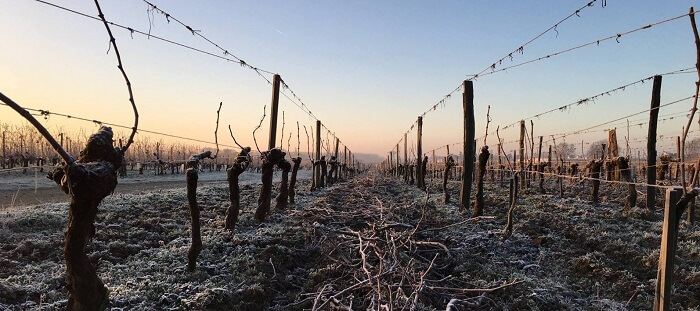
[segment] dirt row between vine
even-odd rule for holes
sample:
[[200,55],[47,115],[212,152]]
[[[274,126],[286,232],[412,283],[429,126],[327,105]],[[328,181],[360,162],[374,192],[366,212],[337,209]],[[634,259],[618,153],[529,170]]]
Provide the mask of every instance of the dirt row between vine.
[[[99,211],[95,236],[87,252],[109,290],[112,310],[260,310],[301,310],[319,306],[323,310],[403,307],[421,310],[445,310],[448,304],[459,310],[471,309],[532,310],[648,310],[652,305],[661,228],[661,217],[637,211],[625,216],[619,204],[603,203],[596,206],[575,198],[563,198],[526,192],[519,201],[513,236],[505,241],[501,235],[506,213],[507,190],[488,184],[486,217],[471,219],[458,211],[456,199],[443,205],[437,189],[428,189],[432,196],[392,178],[368,175],[315,192],[308,192],[308,181],[301,181],[296,203],[286,210],[274,210],[264,224],[253,219],[259,189],[256,184],[242,186],[241,199],[242,212],[235,233],[222,230],[229,198],[226,184],[208,183],[200,187],[198,196],[202,211],[203,250],[195,273],[185,273],[190,221],[184,187],[108,196]],[[62,252],[63,232],[67,219],[67,203],[53,203],[6,210],[0,217],[0,309],[21,310],[50,310],[66,308],[65,271]],[[674,302],[679,309],[697,309],[700,302],[700,226],[683,224],[680,229]],[[453,198],[458,197],[457,182],[450,182]]]

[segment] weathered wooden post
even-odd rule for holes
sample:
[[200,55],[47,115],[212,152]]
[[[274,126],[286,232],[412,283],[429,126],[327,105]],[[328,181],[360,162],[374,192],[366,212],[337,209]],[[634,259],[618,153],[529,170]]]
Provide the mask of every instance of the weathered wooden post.
[[520,189],[526,189],[525,170],[525,166],[524,162],[525,158],[525,147],[524,142],[526,129],[524,120],[520,120],[520,128],[519,151],[520,173]]
[[435,155],[435,150],[432,150],[432,154],[433,164],[432,169],[431,180],[432,182],[432,178],[433,178],[437,177],[435,173],[436,173],[437,169],[437,159]]
[[473,156],[475,152],[473,143],[475,134],[474,104],[473,99],[474,97],[473,82],[465,80],[463,83],[463,99],[464,125],[463,156],[462,158],[463,168],[462,172],[459,211],[466,212],[468,208],[470,200],[473,171]]
[[397,142],[396,147],[396,169],[397,167],[395,174],[398,179],[401,175],[400,167],[401,167],[399,154],[400,154],[399,144]]
[[405,183],[409,184],[409,175],[408,156],[408,151],[407,153],[408,148],[407,137],[407,132],[406,134],[405,132],[403,141],[404,141],[404,167],[404,179]]
[[688,211],[687,220],[689,223],[693,223],[695,219],[695,198],[693,198],[688,204]]
[[671,299],[673,280],[673,276],[678,235],[678,220],[676,204],[680,201],[682,194],[682,188],[668,188],[666,191],[666,196],[662,234],[655,294],[654,305],[654,311],[665,311],[672,310],[671,305]]
[[416,182],[419,189],[425,190],[425,184],[423,178],[423,171],[422,156],[423,158],[422,149],[422,125],[423,123],[422,116],[419,116],[417,121],[418,125],[417,130],[417,151],[416,162],[417,160],[416,169]]
[[336,136],[335,141],[334,156],[336,163],[336,165],[333,176],[331,176],[333,180],[334,183],[338,181],[339,176],[337,167],[337,163],[339,154],[339,145],[340,143],[338,138]]
[[322,173],[320,164],[321,156],[321,130],[322,124],[320,120],[316,121],[315,154],[315,160],[319,163],[316,165],[314,165],[314,175],[315,183],[317,188],[324,187],[321,183],[321,175]]
[[528,165],[527,184],[528,189],[530,186],[531,179],[535,178],[536,174],[535,176],[533,169],[534,161],[534,144],[535,146],[534,137],[534,123],[531,119],[530,139],[530,160]]
[[655,209],[656,189],[653,185],[656,184],[656,173],[654,169],[656,165],[656,143],[657,137],[656,133],[660,103],[660,99],[662,76],[656,75],[653,79],[652,93],[649,124],[648,126],[647,157],[647,185],[648,183],[646,199],[647,208],[653,211]]
[[680,136],[677,136],[676,139],[677,155],[676,160],[677,158],[677,164],[675,168],[675,177],[676,181],[680,180],[680,176],[679,176],[681,172],[680,166],[683,165],[682,161],[680,157],[681,151],[680,152],[681,147],[681,143]]
[[[450,144],[446,145],[447,154],[446,159],[447,161],[447,158],[450,154],[450,150],[449,145]],[[449,178],[452,179],[454,178],[452,176],[453,172],[454,171],[449,171],[450,175]]]
[[6,155],[6,131],[3,131],[2,140],[2,157],[3,161],[2,164],[2,168],[5,169],[6,167],[7,158]]
[[502,163],[502,160],[500,150],[502,150],[502,145],[499,141],[497,148],[498,148],[497,152],[498,156],[498,166],[499,172],[498,170],[499,178],[499,184],[502,188],[503,187],[504,175],[504,167]]
[[619,150],[618,146],[616,133],[616,129],[608,130],[608,160],[610,164],[605,170],[609,170],[608,175],[608,180],[620,181],[619,169],[616,165],[615,159],[619,158]]
[[423,190],[427,189],[426,188],[425,179],[425,175],[427,170],[428,158],[427,156],[424,156],[423,160],[421,164],[421,171],[420,169],[421,174],[420,178],[421,178],[423,185]]
[[477,164],[477,153],[476,155],[477,149],[477,140],[475,139],[472,146],[473,153],[471,155],[470,164],[472,168],[472,176],[471,183],[475,183],[474,182],[476,179],[476,173],[475,168]]
[[538,174],[538,188],[539,192],[544,194],[545,192],[543,185],[544,181],[543,179],[544,177],[544,169],[546,166],[542,161],[542,152],[543,136],[539,136],[538,158],[537,168]]
[[348,176],[347,173],[348,153],[348,151],[347,146],[344,146],[344,155],[343,172],[343,179],[347,179]]

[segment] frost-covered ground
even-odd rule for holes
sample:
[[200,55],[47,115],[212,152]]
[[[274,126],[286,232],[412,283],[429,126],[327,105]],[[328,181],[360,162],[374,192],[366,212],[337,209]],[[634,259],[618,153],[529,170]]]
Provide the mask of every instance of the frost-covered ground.
[[[36,170],[25,173],[18,172],[0,174],[0,211],[8,207],[12,207],[48,203],[68,202],[68,198],[58,187],[54,182],[46,178],[46,173]],[[129,171],[126,178],[119,178],[119,184],[115,190],[117,194],[122,193],[127,194],[147,190],[166,189],[182,187],[185,181],[185,174],[172,174],[156,175],[151,171],[146,171],[141,175],[136,172]],[[225,182],[227,177],[225,171],[212,171],[205,170],[199,173],[199,183]],[[259,173],[245,172],[239,176],[241,183],[254,183],[259,182],[261,177]],[[310,175],[308,170],[299,170],[298,179],[307,179]],[[274,177],[277,181],[280,177],[280,172],[276,171]]]
[[[297,203],[286,210],[273,210],[266,223],[257,223],[253,217],[259,186],[251,182],[241,188],[242,212],[234,234],[222,230],[229,193],[224,183],[205,183],[198,189],[201,207],[203,247],[196,273],[185,272],[189,233],[189,215],[183,187],[109,196],[99,210],[95,237],[89,247],[89,256],[105,284],[110,288],[111,310],[300,310],[322,305],[325,310],[351,306],[357,310],[387,306],[443,311],[451,300],[458,310],[648,310],[652,306],[661,228],[661,216],[636,210],[626,216],[612,197],[597,206],[572,196],[564,199],[525,191],[516,209],[514,235],[505,241],[501,236],[506,210],[507,190],[488,183],[486,217],[475,221],[457,211],[457,182],[450,183],[454,200],[445,206],[433,182],[428,201],[424,193],[397,181],[377,176],[366,176],[319,191],[308,193],[308,181],[300,182]],[[0,213],[0,309],[21,310],[52,310],[65,308],[66,298],[62,245],[67,216],[66,203],[11,208]],[[675,309],[697,310],[700,302],[700,225],[681,224],[674,295]],[[505,284],[513,284],[490,292],[470,290],[495,288]]]
[[[23,173],[19,171],[10,174],[6,173],[0,175],[0,191],[11,191],[19,189],[28,190],[57,187],[54,182],[46,178],[47,172],[40,172],[36,169]],[[126,178],[119,178],[119,184],[126,184],[147,183],[168,182],[184,182],[185,178],[185,174],[170,174],[156,175],[151,171],[145,171],[143,175],[135,171],[129,171]],[[199,173],[199,182],[216,181],[226,181],[226,172],[222,170],[220,171],[212,171],[204,170]],[[249,181],[259,180],[260,173],[245,172],[238,177],[242,182]],[[309,170],[300,170],[299,175],[302,179],[307,178],[309,174]],[[279,178],[280,174],[277,170],[274,177]]]

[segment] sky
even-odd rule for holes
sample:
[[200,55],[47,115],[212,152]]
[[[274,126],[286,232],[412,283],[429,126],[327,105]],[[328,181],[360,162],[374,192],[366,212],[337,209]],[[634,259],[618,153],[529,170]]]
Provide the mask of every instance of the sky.
[[[409,144],[415,144],[416,130],[409,131],[416,118],[469,78],[587,3],[589,1],[181,1],[152,0],[154,4],[251,65],[278,73],[321,122],[355,153],[372,153],[385,157],[408,130]],[[103,24],[32,0],[0,0],[0,42],[0,91],[22,105],[130,126],[133,118],[124,81],[118,71],[113,51],[108,52],[108,37]],[[491,106],[490,130],[652,75],[695,66],[696,52],[688,16],[652,28],[561,55],[475,79],[476,137],[484,135],[487,106]],[[231,127],[242,145],[254,145],[252,132],[261,118],[264,105],[270,114],[271,86],[252,69],[136,34],[113,28],[127,74],[132,82],[142,129],[212,141],[218,103],[222,101],[221,128]],[[598,1],[529,45],[501,65],[515,64],[687,13],[690,6],[700,7],[699,1],[604,1]],[[571,109],[533,119],[535,137],[570,132],[648,109],[652,84],[647,82]],[[106,19],[223,56],[215,47],[159,14],[148,14],[148,5],[140,0],[101,1]],[[462,97],[459,90],[436,110],[424,115],[423,151],[462,141]],[[280,101],[279,136],[284,112],[286,125],[283,146],[296,144],[296,121],[310,129],[316,122],[283,96]],[[696,73],[663,76],[661,104],[693,95]],[[678,116],[692,107],[690,100],[660,109],[660,119],[675,113],[674,119],[660,122],[658,134],[668,137],[678,135],[687,120]],[[97,125],[53,116],[43,122],[50,128],[95,130]],[[93,0],[48,1],[91,15],[97,15]],[[577,145],[606,139],[604,131],[558,138]],[[630,127],[631,148],[635,150],[645,145],[646,125]],[[22,122],[13,110],[0,105],[0,122]],[[499,132],[506,142],[515,140],[519,133],[513,128]],[[256,137],[265,146],[269,125],[267,118]],[[221,143],[233,144],[226,130],[219,130]],[[660,147],[676,149],[671,140],[659,140]],[[300,126],[301,150],[306,151],[306,135]],[[649,116],[645,113],[628,118],[632,124]],[[620,139],[626,135],[626,125],[617,124]],[[689,138],[699,137],[695,123]],[[497,139],[490,134],[486,144],[494,144]],[[516,144],[506,144],[505,150],[512,150]]]

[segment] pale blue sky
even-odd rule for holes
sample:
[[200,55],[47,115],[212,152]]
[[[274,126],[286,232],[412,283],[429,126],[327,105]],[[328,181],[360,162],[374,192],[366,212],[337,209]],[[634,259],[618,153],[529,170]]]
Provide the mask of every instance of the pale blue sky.
[[[391,149],[420,113],[428,109],[472,73],[478,72],[588,1],[153,1],[154,4],[190,25],[252,65],[279,73],[315,114],[354,151],[383,154]],[[131,118],[125,90],[113,54],[106,55],[108,40],[102,24],[29,0],[0,0],[0,40],[4,43],[0,53],[0,90],[24,105],[128,124]],[[483,135],[486,106],[491,104],[492,130],[498,124],[505,124],[650,75],[693,66],[696,58],[688,17],[621,38],[621,44],[613,41],[479,79],[474,83],[478,136]],[[142,114],[142,128],[210,140],[217,103],[223,100],[222,125],[231,124],[244,143],[252,144],[250,133],[259,120],[262,106],[270,103],[270,87],[251,70],[151,39],[113,29]],[[600,1],[558,27],[558,37],[553,31],[525,48],[523,55],[516,55],[513,64],[685,13],[691,5],[700,6],[699,1],[608,1],[604,9]],[[535,120],[535,136],[569,131],[649,108],[650,82],[587,106]],[[442,108],[425,116],[424,150],[461,140],[461,95],[457,95]],[[107,19],[144,30],[150,26],[145,3],[137,0],[101,1]],[[152,33],[217,53],[211,46],[174,23],[168,24],[162,15],[156,15]],[[665,76],[662,92],[662,103],[692,95],[696,74]],[[286,111],[288,134],[290,124],[298,120],[309,126],[314,123],[284,98],[279,109]],[[96,15],[93,1],[54,1],[78,11]],[[662,122],[660,133],[678,133],[683,122]],[[567,138],[567,142],[593,141],[605,138],[604,132],[591,135]],[[691,102],[685,102],[661,111],[661,115],[690,109]],[[93,126],[52,117],[48,125]],[[0,107],[0,120],[17,120],[9,109]],[[645,136],[646,128],[633,128],[631,138]],[[505,140],[513,140],[515,131],[503,132]],[[409,142],[415,141],[415,133],[410,134]]]

